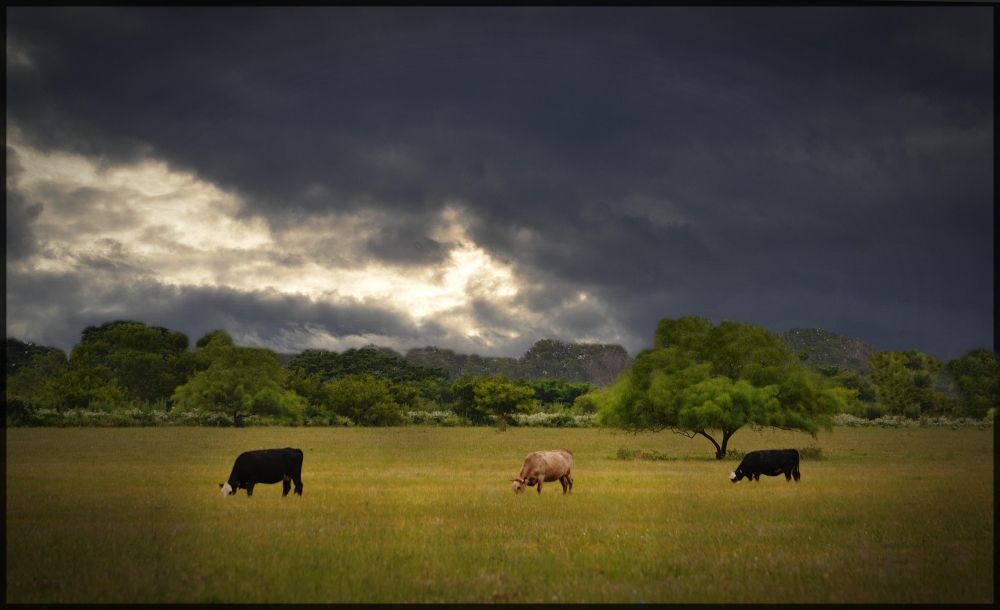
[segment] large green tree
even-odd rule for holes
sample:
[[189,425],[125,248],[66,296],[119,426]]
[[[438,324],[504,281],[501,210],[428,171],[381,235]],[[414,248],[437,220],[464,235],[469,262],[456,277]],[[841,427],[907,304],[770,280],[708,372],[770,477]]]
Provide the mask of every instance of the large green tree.
[[146,403],[168,399],[177,387],[186,382],[189,376],[183,365],[189,346],[189,338],[183,333],[130,320],[120,320],[86,328],[81,334],[81,341],[70,357],[71,369],[75,368],[75,354],[78,348],[85,352],[90,366],[106,368],[128,401]]
[[968,416],[981,419],[1000,406],[1000,363],[996,353],[988,349],[973,349],[960,358],[950,361],[946,368],[952,376],[960,396],[960,402],[963,413]]
[[289,422],[299,422],[306,405],[305,399],[286,387],[289,373],[281,364],[276,352],[268,349],[235,346],[227,333],[215,331],[205,342],[199,341],[196,351],[199,357],[211,362],[206,369],[197,373],[185,384],[177,388],[172,397],[175,409],[183,411],[198,409],[223,413],[233,417],[234,425],[240,425],[243,417],[253,414],[272,415]]
[[787,430],[801,430],[815,436],[820,426],[831,428],[833,416],[854,392],[825,381],[793,355],[785,343],[764,328],[726,320],[716,327],[711,321],[693,315],[684,318],[660,320],[654,336],[654,347],[640,353],[629,371],[614,385],[596,394],[602,423],[631,431],[668,429],[691,438],[701,435],[714,445],[717,459],[725,458],[729,440],[741,428],[772,427]]

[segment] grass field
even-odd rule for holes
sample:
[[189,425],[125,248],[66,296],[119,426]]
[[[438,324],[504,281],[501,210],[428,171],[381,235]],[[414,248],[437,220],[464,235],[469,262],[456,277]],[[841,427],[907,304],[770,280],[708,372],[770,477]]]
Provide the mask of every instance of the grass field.
[[[633,436],[592,429],[391,428],[290,428],[218,429],[173,427],[128,429],[7,429],[7,602],[641,602],[994,602],[994,429],[836,429],[815,439],[798,433],[741,431],[732,439],[735,450],[821,446],[823,459],[801,463],[802,483],[788,483],[781,477],[734,485],[727,479],[736,462],[714,460],[709,442],[665,433]],[[281,498],[281,485],[259,485],[252,497],[223,498],[217,485],[227,479],[235,457],[243,450],[286,446],[304,449],[304,496]],[[553,448],[571,449],[575,455],[573,494],[564,497],[557,482],[515,497],[509,486],[527,452]],[[614,458],[621,446],[659,451],[679,458],[671,461],[621,461]]]

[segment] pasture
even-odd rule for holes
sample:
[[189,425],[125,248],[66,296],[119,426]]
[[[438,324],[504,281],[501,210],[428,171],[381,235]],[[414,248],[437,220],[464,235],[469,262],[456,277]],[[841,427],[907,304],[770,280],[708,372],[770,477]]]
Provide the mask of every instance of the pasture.
[[[994,602],[994,429],[835,429],[814,439],[800,433],[739,431],[731,443],[738,450],[820,446],[823,459],[801,462],[801,484],[771,477],[733,485],[727,478],[738,462],[713,460],[709,442],[668,433],[631,435],[593,429],[408,428],[23,428],[6,430],[7,602],[987,602]],[[281,498],[281,485],[258,485],[253,495],[223,499],[218,484],[226,480],[237,455],[244,450],[286,446],[302,448],[304,495]],[[558,482],[515,496],[509,486],[529,451],[565,448],[575,453],[574,492],[563,497]],[[665,461],[615,460],[622,446],[657,451],[678,458]]]

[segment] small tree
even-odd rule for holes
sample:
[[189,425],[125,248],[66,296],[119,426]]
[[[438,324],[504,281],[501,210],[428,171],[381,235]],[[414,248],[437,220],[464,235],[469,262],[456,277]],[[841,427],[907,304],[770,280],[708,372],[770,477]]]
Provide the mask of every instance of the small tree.
[[534,392],[531,388],[517,385],[504,376],[485,376],[479,377],[461,376],[452,385],[451,391],[455,398],[453,409],[459,415],[479,424],[487,423],[491,417],[495,417],[501,429],[506,431],[507,417],[516,411],[531,408]]
[[322,401],[321,405],[322,409],[349,418],[359,425],[374,426],[389,426],[401,424],[403,419],[393,391],[395,385],[388,380],[377,378],[368,374],[352,375],[330,380],[321,386]]
[[[602,423],[632,431],[668,429],[691,438],[697,435],[705,437],[715,446],[717,460],[725,457],[729,440],[742,427],[772,427],[788,430],[802,430],[815,436],[819,426],[832,427],[832,416],[853,391],[838,387],[830,387],[791,353],[786,344],[762,327],[728,321],[716,326],[709,320],[691,317],[661,320],[654,335],[654,348],[639,353],[629,373],[623,375],[615,385],[594,395],[600,407]],[[711,431],[721,431],[721,438],[717,440]]]
[[287,372],[281,365],[276,353],[269,349],[236,347],[227,334],[215,330],[215,336],[204,342],[200,341],[196,351],[203,350],[201,355],[212,361],[207,369],[198,373],[187,383],[177,388],[172,397],[175,409],[182,411],[201,409],[223,413],[233,417],[234,425],[240,426],[243,417],[250,414],[273,415],[292,422],[299,422],[307,401],[285,387]]

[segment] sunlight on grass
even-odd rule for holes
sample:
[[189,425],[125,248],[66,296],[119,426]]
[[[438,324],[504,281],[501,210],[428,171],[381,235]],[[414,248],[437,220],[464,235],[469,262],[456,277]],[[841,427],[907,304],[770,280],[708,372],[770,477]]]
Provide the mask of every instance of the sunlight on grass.
[[[787,602],[993,602],[993,431],[933,429],[838,429],[807,443],[822,449],[823,460],[803,462],[801,484],[786,483],[782,477],[732,485],[727,477],[735,462],[713,460],[708,445],[669,434],[629,436],[591,429],[512,429],[407,427],[403,428],[107,429],[12,429],[7,431],[7,602]],[[258,485],[253,497],[222,498],[218,488],[242,450],[285,446],[304,449],[304,496],[282,498],[280,485]],[[568,448],[575,454],[573,495],[563,496],[558,482],[516,497],[507,485],[529,451]],[[736,450],[805,446],[802,434],[745,432],[733,438]],[[620,461],[615,454],[623,447],[677,457],[672,460]]]

